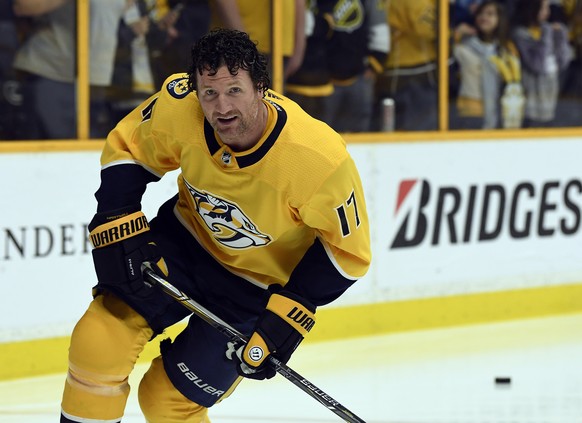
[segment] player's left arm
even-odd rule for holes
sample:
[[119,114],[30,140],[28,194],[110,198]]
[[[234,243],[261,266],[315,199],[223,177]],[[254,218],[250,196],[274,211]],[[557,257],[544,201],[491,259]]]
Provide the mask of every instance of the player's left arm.
[[147,218],[141,210],[142,197],[149,183],[158,181],[166,171],[177,167],[176,153],[154,133],[152,125],[156,117],[156,105],[159,95],[154,95],[120,121],[114,130],[108,136],[101,158],[101,183],[95,195],[97,202],[97,211],[89,225],[90,235],[93,245],[92,255],[98,282],[98,290],[107,289],[121,296],[142,296],[151,294],[144,284],[140,269],[142,262],[146,261],[158,264],[155,268],[160,274],[167,275],[167,270],[149,229]]
[[370,229],[363,189],[359,175],[353,160],[349,156],[322,185],[309,201],[300,211],[303,221],[315,230],[318,235],[313,244],[293,271],[285,288],[307,299],[316,306],[328,304],[338,298],[355,282],[367,273],[371,260]]
[[275,373],[274,367],[267,365],[270,353],[285,363],[314,325],[316,308],[334,300],[344,293],[354,282],[366,273],[371,261],[369,226],[362,186],[352,158],[348,158],[324,183],[310,201],[299,211],[306,224],[315,229],[319,235],[291,274],[289,282],[280,290],[272,294],[265,310],[260,317],[247,344],[236,351],[230,349],[226,356],[239,362],[237,369],[242,376],[258,379],[271,378]]

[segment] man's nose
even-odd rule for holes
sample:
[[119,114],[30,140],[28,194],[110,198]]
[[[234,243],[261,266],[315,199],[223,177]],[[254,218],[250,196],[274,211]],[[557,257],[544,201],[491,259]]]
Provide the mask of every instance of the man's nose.
[[231,109],[230,101],[228,99],[226,95],[218,95],[216,103],[216,111],[219,113],[224,114],[230,111]]

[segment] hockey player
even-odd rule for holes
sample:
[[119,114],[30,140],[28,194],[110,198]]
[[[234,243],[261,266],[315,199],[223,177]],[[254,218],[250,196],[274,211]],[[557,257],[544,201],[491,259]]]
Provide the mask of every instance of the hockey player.
[[[102,154],[101,184],[97,192],[97,212],[89,226],[97,279],[93,300],[72,333],[69,355],[69,368],[62,401],[61,422],[120,422],[129,393],[128,376],[145,344],[167,327],[183,319],[189,312],[159,289],[143,284],[141,263],[150,262],[178,288],[249,337],[249,344],[228,348],[225,337],[197,316],[191,317],[186,328],[172,341],[162,341],[161,355],[155,358],[139,385],[139,403],[148,423],[208,422],[208,408],[228,396],[242,378],[265,379],[276,374],[266,357],[272,354],[285,363],[313,325],[316,308],[334,301],[368,270],[371,258],[368,220],[361,182],[356,168],[341,137],[323,123],[310,117],[295,103],[270,89],[266,62],[246,33],[222,29],[210,32],[193,46],[191,72],[169,76],[162,89],[124,118],[110,134]],[[139,205],[147,184],[179,167],[178,194],[161,206],[156,217],[149,224]],[[290,316],[305,315],[310,324],[300,325]]]

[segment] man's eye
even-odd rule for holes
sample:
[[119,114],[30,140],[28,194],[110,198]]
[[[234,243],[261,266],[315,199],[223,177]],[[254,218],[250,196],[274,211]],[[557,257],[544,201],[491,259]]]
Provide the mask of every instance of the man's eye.
[[237,87],[233,87],[232,89],[231,87],[231,92],[237,93],[241,91],[241,89]]

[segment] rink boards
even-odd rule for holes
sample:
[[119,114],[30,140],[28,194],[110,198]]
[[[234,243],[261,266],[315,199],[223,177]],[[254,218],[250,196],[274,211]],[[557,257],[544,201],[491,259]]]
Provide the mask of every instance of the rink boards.
[[[318,310],[318,323],[310,335],[309,341],[436,327],[582,311],[582,266],[581,253],[582,177],[579,160],[582,155],[582,137],[455,141],[357,142],[348,145],[362,176],[372,230],[373,263],[369,273],[332,306]],[[3,195],[0,199],[0,338],[0,379],[59,371],[65,368],[69,332],[88,304],[95,279],[85,227],[96,209],[93,194],[99,185],[99,142],[86,143],[72,151],[53,148],[14,151],[0,150],[0,175]],[[158,204],[175,193],[176,172],[149,187],[144,202],[144,213],[153,218]],[[156,354],[155,342],[142,358]]]

